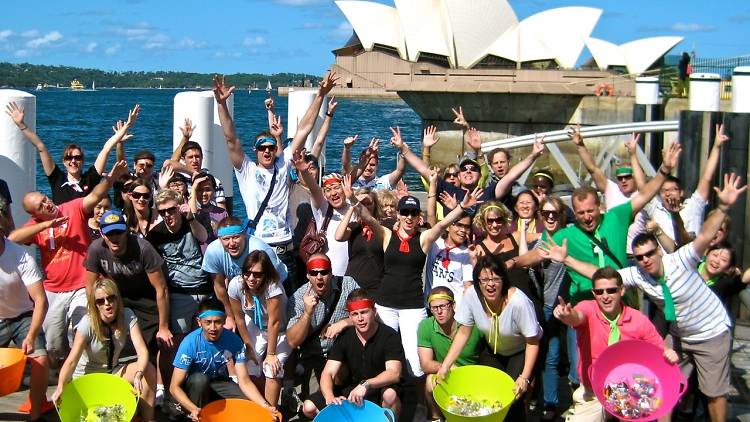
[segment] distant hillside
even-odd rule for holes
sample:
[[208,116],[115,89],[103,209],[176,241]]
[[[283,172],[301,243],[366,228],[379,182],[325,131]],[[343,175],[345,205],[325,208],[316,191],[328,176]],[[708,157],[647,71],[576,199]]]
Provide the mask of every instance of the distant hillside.
[[[88,88],[94,81],[98,87],[111,87],[124,88],[129,87],[146,88],[150,87],[177,88],[207,87],[211,86],[213,74],[159,71],[155,72],[138,72],[134,71],[120,72],[111,72],[94,69],[88,69],[63,66],[34,65],[26,63],[20,64],[0,63],[0,87],[15,87],[22,88],[35,87],[39,84],[58,85],[68,87],[73,79],[77,79]],[[313,75],[290,73],[280,73],[271,75],[239,73],[226,76],[230,83],[244,89],[252,85],[264,90],[269,79],[274,88],[280,86],[302,86],[308,84],[316,86],[321,77]]]

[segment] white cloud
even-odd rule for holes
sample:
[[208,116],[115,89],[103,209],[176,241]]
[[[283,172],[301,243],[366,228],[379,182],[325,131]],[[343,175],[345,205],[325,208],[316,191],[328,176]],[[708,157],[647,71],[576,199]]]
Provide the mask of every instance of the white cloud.
[[201,41],[196,41],[189,37],[185,37],[178,43],[178,47],[182,48],[193,49],[197,49],[206,47],[206,43]]
[[26,43],[26,47],[33,49],[44,47],[62,39],[63,35],[57,31],[53,31],[48,33],[41,37],[35,38],[31,40]]
[[706,32],[715,30],[717,28],[714,26],[695,23],[675,23],[669,28],[674,31],[685,32]]
[[264,45],[266,42],[265,38],[261,36],[257,36],[251,37],[253,36],[249,37],[245,37],[243,41],[243,46],[250,47]]
[[32,55],[32,51],[31,51],[27,49],[19,49],[21,50],[17,50],[14,54],[14,56],[19,57],[28,57]]
[[38,30],[34,29],[30,30],[28,30],[21,33],[20,35],[25,38],[30,38],[37,37],[41,34],[40,33]]
[[119,51],[120,45],[121,44],[116,44],[114,45],[109,47],[105,49],[105,54],[109,56],[111,56],[115,54]]
[[333,37],[337,39],[348,39],[352,35],[353,27],[348,21],[344,21],[339,24],[332,32]]
[[94,52],[98,45],[96,42],[89,42],[86,46],[84,50],[89,53],[93,53]]
[[12,34],[13,36],[13,31],[8,29],[0,31],[0,41],[3,41],[10,37]]

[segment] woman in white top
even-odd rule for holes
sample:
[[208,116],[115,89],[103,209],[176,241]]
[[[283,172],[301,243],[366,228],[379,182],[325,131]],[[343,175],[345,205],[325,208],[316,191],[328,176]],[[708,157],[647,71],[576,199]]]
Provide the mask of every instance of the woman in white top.
[[523,400],[519,399],[528,389],[536,360],[539,352],[539,341],[542,334],[532,302],[519,288],[511,287],[504,264],[499,260],[483,257],[478,260],[474,268],[474,288],[466,291],[461,305],[456,312],[455,319],[460,326],[446,357],[442,363],[438,373],[438,379],[444,379],[470,337],[472,328],[475,324],[487,342],[487,348],[480,354],[479,363],[500,369],[516,380],[514,389],[516,399],[509,412],[507,420],[525,420]]
[[[117,285],[110,279],[103,278],[95,281],[88,294],[88,311],[76,328],[76,335],[70,352],[60,371],[58,385],[51,398],[56,402],[60,397],[66,384],[72,378],[91,373],[111,373],[127,380],[140,392],[139,409],[143,421],[154,421],[154,409],[156,374],[155,368],[149,363],[149,353],[133,312],[128,308],[124,308]],[[130,337],[137,354],[137,361],[125,364],[118,364],[119,355]]]
[[237,324],[238,331],[247,349],[247,366],[249,375],[257,379],[261,377],[261,368],[260,364],[262,359],[262,373],[265,377],[265,397],[268,402],[274,404],[278,402],[284,372],[283,367],[291,351],[285,336],[287,297],[279,281],[279,276],[267,253],[258,249],[248,254],[243,264],[242,273],[231,280],[228,289],[228,294],[235,321],[245,321],[245,324]]

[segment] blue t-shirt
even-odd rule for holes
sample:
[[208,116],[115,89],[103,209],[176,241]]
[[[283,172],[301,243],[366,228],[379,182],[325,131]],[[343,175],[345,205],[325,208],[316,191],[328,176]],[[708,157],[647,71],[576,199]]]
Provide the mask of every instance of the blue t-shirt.
[[210,243],[206,249],[202,265],[202,270],[208,273],[215,274],[223,274],[230,280],[240,274],[243,262],[251,250],[263,250],[268,254],[276,270],[279,274],[279,280],[283,282],[287,277],[287,269],[284,263],[280,261],[274,249],[258,238],[254,236],[248,236],[246,239],[247,246],[240,256],[235,258],[230,256],[224,249],[219,238]]
[[210,342],[204,337],[202,328],[198,328],[185,337],[179,346],[173,363],[174,367],[185,370],[189,373],[202,372],[212,379],[217,378],[228,377],[227,363],[231,357],[235,363],[246,363],[245,347],[240,337],[225,328],[216,342]]

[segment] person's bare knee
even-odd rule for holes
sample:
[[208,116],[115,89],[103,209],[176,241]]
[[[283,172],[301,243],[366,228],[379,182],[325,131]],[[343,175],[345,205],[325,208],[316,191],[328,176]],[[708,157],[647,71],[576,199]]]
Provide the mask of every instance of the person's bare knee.
[[309,400],[305,400],[303,403],[303,413],[307,418],[311,419],[315,417],[319,411],[316,406],[313,402]]
[[397,394],[395,390],[391,388],[386,388],[382,394],[382,406],[393,409],[394,407],[398,407],[400,405],[400,401]]

